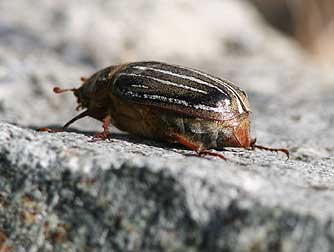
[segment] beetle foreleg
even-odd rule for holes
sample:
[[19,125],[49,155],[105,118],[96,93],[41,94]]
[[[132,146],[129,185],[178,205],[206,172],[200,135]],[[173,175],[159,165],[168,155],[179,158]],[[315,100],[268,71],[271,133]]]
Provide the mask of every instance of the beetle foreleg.
[[179,134],[174,133],[174,134],[169,135],[170,138],[174,140],[188,148],[195,151],[199,156],[201,156],[208,155],[218,157],[222,159],[226,160],[225,156],[221,154],[207,150],[203,150],[201,146],[194,143],[185,138]]

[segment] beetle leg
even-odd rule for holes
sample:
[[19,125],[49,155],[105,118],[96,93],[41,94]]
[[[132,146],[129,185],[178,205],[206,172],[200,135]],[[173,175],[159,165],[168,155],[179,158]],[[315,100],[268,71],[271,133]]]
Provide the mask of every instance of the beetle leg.
[[258,145],[255,144],[256,140],[257,139],[252,139],[251,142],[251,148],[254,149],[256,148],[261,150],[265,150],[277,152],[282,152],[286,154],[288,159],[289,159],[290,155],[289,154],[289,150],[285,148],[272,148],[264,146]]
[[103,130],[104,131],[100,133],[96,133],[93,139],[94,140],[105,140],[110,138],[109,126],[111,122],[111,117],[112,116],[108,115],[104,117],[102,121],[103,121],[103,126],[102,124]]
[[285,148],[272,148],[264,146],[252,144],[254,145],[250,146],[254,149],[255,148],[262,150],[265,150],[277,152],[282,152],[286,154],[288,159],[289,159],[290,155],[289,154],[289,150]]
[[173,133],[175,134],[169,135],[169,137],[188,148],[195,151],[195,152],[200,156],[208,155],[218,157],[222,159],[226,160],[225,156],[219,153],[214,152],[207,150],[203,150],[201,146],[196,144],[185,138],[179,134]]

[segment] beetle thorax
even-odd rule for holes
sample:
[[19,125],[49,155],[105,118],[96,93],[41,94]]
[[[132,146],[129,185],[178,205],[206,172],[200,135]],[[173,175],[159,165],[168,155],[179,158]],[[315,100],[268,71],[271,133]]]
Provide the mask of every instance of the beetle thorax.
[[110,103],[107,101],[111,90],[111,79],[110,73],[113,67],[108,67],[94,74],[84,82],[82,86],[78,90],[78,91],[74,93],[77,98],[79,105],[83,108],[88,108],[88,110],[92,110],[98,108],[105,107],[106,103]]

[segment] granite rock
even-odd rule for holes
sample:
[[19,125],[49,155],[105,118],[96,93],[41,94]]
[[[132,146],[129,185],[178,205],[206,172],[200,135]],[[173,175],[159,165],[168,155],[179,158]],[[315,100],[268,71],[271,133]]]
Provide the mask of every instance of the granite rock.
[[[217,0],[202,4],[183,0],[175,1],[73,1],[16,1],[0,1],[0,251],[221,251],[334,251],[334,245],[334,171],[334,98],[334,82],[330,75],[319,70],[311,64],[294,43],[267,26],[252,6],[243,1]],[[213,157],[200,158],[180,146],[135,137],[113,130],[112,139],[105,141],[92,141],[93,133],[101,127],[99,123],[88,118],[77,123],[67,132],[56,133],[38,132],[35,128],[48,126],[59,127],[74,115],[75,100],[72,95],[55,96],[51,91],[54,84],[70,87],[79,85],[79,77],[88,75],[102,67],[120,62],[146,59],[161,60],[195,67],[234,81],[247,90],[252,108],[252,136],[257,138],[259,144],[289,148],[291,155],[289,160],[281,153],[231,148],[223,152],[228,160],[224,161]]]

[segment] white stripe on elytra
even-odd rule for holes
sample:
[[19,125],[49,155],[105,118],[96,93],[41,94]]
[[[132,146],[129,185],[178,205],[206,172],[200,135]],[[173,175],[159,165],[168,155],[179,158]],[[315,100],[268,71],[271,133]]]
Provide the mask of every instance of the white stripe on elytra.
[[[246,105],[242,102],[242,100],[238,93],[235,91],[233,87],[231,87],[229,83],[222,80],[214,77],[210,75],[200,71],[194,69],[182,67],[179,67],[190,71],[192,71],[203,76],[221,84],[228,89],[229,89],[232,94],[236,97],[236,101],[238,106],[238,109],[239,113],[245,112],[243,107],[244,107],[245,107],[247,111],[247,109]],[[243,104],[243,106],[241,105]]]
[[163,102],[167,102],[171,103],[178,104],[188,107],[193,107],[193,108],[202,110],[211,111],[215,112],[220,113],[224,112],[224,109],[220,107],[212,107],[202,104],[196,104],[194,105],[190,104],[186,101],[179,99],[172,98],[158,95],[140,94],[129,90],[125,92],[126,95],[139,98],[142,98],[154,100],[158,100]]
[[140,85],[132,84],[131,87],[135,87],[140,88],[148,89],[148,86],[142,85]]
[[147,99],[156,100],[161,100],[159,101],[174,103],[186,106],[190,106],[189,103],[183,100],[167,97],[158,95],[142,94],[140,94],[129,90],[125,92],[125,94],[134,97],[143,98]]
[[[135,66],[132,68],[135,68],[141,70],[149,70],[158,72],[171,75],[177,77],[193,81],[197,83],[202,84],[204,85],[215,89],[222,93],[226,94],[225,91],[216,86],[202,80],[194,77],[192,76],[178,74],[170,71],[157,68],[141,66]],[[229,99],[225,99],[224,101],[228,107],[229,103],[230,105],[230,101]],[[189,70],[194,71],[191,69],[186,69]],[[234,94],[233,91],[232,93]],[[240,113],[240,110],[239,111]]]
[[208,93],[206,91],[194,88],[180,84],[165,80],[161,80],[161,79],[145,75],[136,74],[130,73],[120,73],[119,76],[124,76],[122,75],[129,76],[141,77],[154,80],[163,84],[169,85],[181,88],[190,90],[196,92],[206,94]]
[[[238,93],[234,90],[235,89],[228,84],[230,83],[225,82],[220,79],[214,77],[203,72],[195,70],[195,69],[178,66],[180,68],[191,71],[221,84],[229,90],[236,98],[236,100],[238,108],[239,113],[240,113],[244,112],[244,108],[241,104],[242,101],[242,103],[247,110],[247,106],[243,103],[241,98]],[[172,72],[165,70],[147,67],[134,67],[137,68],[144,68],[155,71],[161,72],[172,75],[182,78],[192,80],[205,85],[209,86],[218,90],[223,93],[226,93],[218,87],[204,81],[191,76],[182,75]]]

